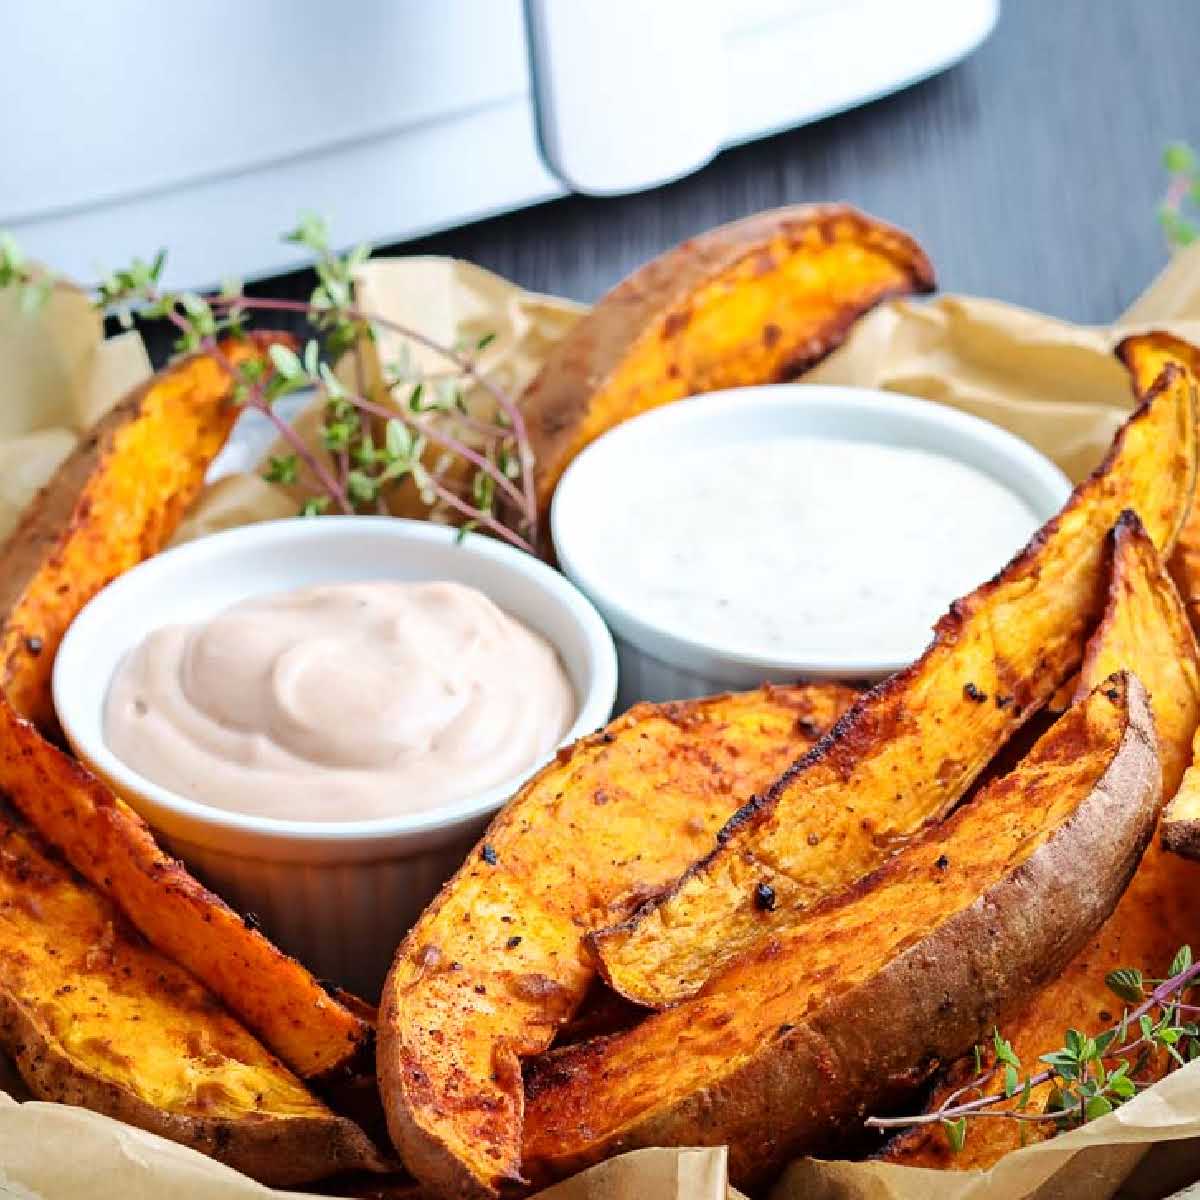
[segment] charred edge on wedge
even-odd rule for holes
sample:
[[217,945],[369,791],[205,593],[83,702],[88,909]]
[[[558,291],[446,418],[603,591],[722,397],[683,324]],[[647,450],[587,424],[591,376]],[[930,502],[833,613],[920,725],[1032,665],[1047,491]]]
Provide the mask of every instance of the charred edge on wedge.
[[[734,813],[716,835],[716,845],[655,898],[639,906],[625,919],[602,932],[633,932],[645,917],[676,895],[691,878],[704,874],[741,829],[772,809],[798,776],[830,755],[835,748],[848,747],[853,755],[855,743],[871,743],[884,731],[879,727],[897,721],[896,712],[874,711],[891,695],[902,692],[921,669],[930,652],[939,644],[956,641],[970,616],[998,587],[1033,562],[1051,535],[1058,530],[1066,513],[1073,510],[1082,491],[1108,471],[1122,451],[1130,429],[1183,372],[1173,364],[1168,364],[1119,430],[1103,460],[1086,479],[1076,485],[1066,503],[997,574],[963,598],[956,600],[934,626],[932,639],[923,654],[910,665],[867,690],[817,744],[792,764],[770,788],[753,796]],[[1031,702],[1032,684],[1006,673],[1003,661],[997,662],[998,688],[1022,724],[1038,710]],[[596,939],[589,933],[587,941],[594,953]]]

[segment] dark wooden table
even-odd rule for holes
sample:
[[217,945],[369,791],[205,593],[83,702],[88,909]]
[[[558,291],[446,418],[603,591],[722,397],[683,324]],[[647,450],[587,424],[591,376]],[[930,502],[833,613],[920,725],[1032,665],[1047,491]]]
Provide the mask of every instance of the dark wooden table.
[[1195,0],[1002,0],[1001,21],[979,52],[943,75],[851,113],[725,153],[699,173],[679,183],[636,196],[599,200],[575,197],[423,240],[411,249],[467,257],[530,287],[591,301],[642,261],[689,235],[752,211],[789,202],[844,199],[910,229],[930,251],[944,288],[998,297],[1079,321],[1106,322],[1131,301],[1162,265],[1166,255],[1155,214],[1163,184],[1161,150],[1172,139],[1200,141],[1200,3]]

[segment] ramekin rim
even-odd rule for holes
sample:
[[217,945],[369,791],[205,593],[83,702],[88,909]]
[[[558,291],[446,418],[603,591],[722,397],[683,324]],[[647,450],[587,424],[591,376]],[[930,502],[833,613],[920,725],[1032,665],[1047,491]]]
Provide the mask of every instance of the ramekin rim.
[[985,419],[936,402],[889,391],[847,385],[786,383],[748,386],[707,393],[647,411],[616,426],[585,447],[565,469],[552,498],[549,517],[551,539],[560,568],[595,605],[615,634],[640,653],[657,659],[668,666],[703,674],[722,670],[760,670],[776,680],[784,677],[859,680],[878,680],[908,665],[911,659],[881,659],[868,656],[769,655],[680,633],[636,612],[580,564],[563,529],[563,511],[573,500],[571,493],[597,456],[614,453],[610,448],[624,439],[635,439],[648,429],[664,438],[681,425],[726,413],[744,415],[747,401],[769,409],[793,410],[799,400],[839,399],[861,411],[907,415],[929,421],[1000,449],[1026,472],[1026,479],[1061,493],[1064,504],[1073,486],[1059,467],[1027,441]]
[[468,535],[460,547],[464,553],[481,555],[522,576],[571,617],[582,633],[587,649],[588,685],[573,722],[559,743],[520,774],[453,804],[421,812],[359,821],[309,821],[244,814],[194,801],[139,774],[117,757],[102,740],[79,736],[79,725],[71,719],[73,701],[60,702],[72,682],[66,677],[74,659],[73,647],[86,628],[88,609],[117,602],[123,581],[136,573],[167,572],[185,555],[203,559],[218,556],[226,549],[277,537],[285,541],[309,536],[318,525],[354,522],[357,528],[384,530],[417,541],[450,543],[460,539],[457,529],[427,521],[387,516],[355,516],[314,519],[280,518],[224,530],[161,552],[118,577],[88,602],[67,631],[58,650],[52,678],[55,707],[65,734],[79,757],[103,779],[116,781],[119,791],[135,794],[144,805],[143,815],[153,826],[161,813],[172,826],[188,825],[190,831],[182,837],[202,837],[211,846],[216,839],[195,831],[224,832],[256,840],[298,844],[391,842],[411,835],[414,839],[468,827],[494,812],[561,750],[607,722],[616,696],[617,664],[612,634],[594,605],[566,576],[533,555],[483,535]]

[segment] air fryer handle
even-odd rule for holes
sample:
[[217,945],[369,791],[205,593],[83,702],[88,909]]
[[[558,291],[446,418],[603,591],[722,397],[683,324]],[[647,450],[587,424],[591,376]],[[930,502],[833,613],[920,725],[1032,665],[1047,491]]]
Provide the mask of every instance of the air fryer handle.
[[716,0],[525,0],[534,102],[542,151],[550,169],[572,190],[593,195],[609,195],[641,190],[690,173],[711,158],[728,135],[727,69]]

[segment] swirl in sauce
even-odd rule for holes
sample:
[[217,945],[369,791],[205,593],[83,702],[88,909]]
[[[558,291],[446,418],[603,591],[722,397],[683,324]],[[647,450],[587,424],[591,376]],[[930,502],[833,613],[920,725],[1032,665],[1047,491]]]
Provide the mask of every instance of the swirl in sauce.
[[105,737],[112,752],[143,776],[200,803],[245,814],[313,821],[371,819],[429,810],[485,790],[528,769],[557,745],[575,717],[576,699],[554,648],[472,588],[448,582],[418,583],[375,582],[316,587],[239,603],[205,624],[168,626],[149,635],[118,667],[105,704]]

